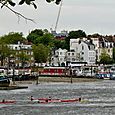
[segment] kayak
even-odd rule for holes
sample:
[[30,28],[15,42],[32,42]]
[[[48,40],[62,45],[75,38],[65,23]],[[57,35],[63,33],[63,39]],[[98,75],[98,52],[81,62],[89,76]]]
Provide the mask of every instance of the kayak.
[[60,101],[62,102],[79,102],[80,101],[79,98],[75,98],[77,99],[64,99]]
[[41,103],[53,103],[66,102],[80,102],[82,100],[80,98],[70,99],[54,99],[42,98],[38,98],[36,99],[34,98],[30,101]]
[[8,100],[4,101],[0,101],[0,104],[12,104],[16,102],[15,100]]

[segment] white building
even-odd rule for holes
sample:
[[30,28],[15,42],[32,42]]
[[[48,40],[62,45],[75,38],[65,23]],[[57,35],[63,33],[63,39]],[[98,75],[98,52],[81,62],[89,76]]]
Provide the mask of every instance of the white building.
[[[77,59],[73,60],[75,61],[87,62],[89,64],[94,64],[96,60],[96,53],[94,44],[92,44],[90,40],[87,40],[87,38],[81,38],[83,39],[77,38],[79,39],[70,39],[70,51],[75,51],[75,55],[74,53],[75,56],[70,57],[72,58],[72,57]],[[71,53],[72,55],[72,52]],[[69,56],[68,57],[69,59]],[[71,61],[72,63],[72,60]]]
[[96,53],[97,59],[98,62],[100,60],[100,56],[103,52],[104,51],[112,58],[113,53],[114,41],[112,38],[105,37],[102,37],[98,38],[91,38],[92,41],[95,46]]
[[25,66],[30,67],[28,66],[33,66],[34,64],[34,60],[33,56],[32,45],[25,44],[18,42],[18,44],[9,44],[8,46],[10,49],[15,51],[15,59],[14,58],[9,60],[12,62],[13,61],[14,62],[15,61],[15,66],[22,66],[22,64],[20,60],[18,55],[23,51],[25,55],[29,56],[28,57],[28,61],[25,62]]
[[79,40],[81,39],[77,38],[79,39],[70,39],[70,51],[74,51],[77,52],[78,48]]
[[54,66],[59,66],[66,65],[67,54],[67,50],[65,49],[58,48],[60,49],[56,50],[54,54],[51,59],[51,65]]
[[86,41],[81,41],[81,42],[78,47],[78,52],[80,55],[80,61],[85,62],[87,62],[89,64],[95,64],[96,60],[96,53],[94,44],[93,44],[88,40]]

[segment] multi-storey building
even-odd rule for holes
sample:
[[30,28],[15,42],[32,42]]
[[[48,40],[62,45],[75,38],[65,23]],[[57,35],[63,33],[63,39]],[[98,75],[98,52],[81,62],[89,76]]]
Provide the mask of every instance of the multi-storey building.
[[63,66],[61,65],[65,66],[66,64],[67,56],[66,58],[67,54],[67,50],[65,49],[58,48],[60,49],[56,50],[54,54],[51,59],[51,65],[54,66]]
[[97,61],[101,60],[100,59],[100,56],[103,52],[104,50],[112,59],[113,51],[114,43],[114,39],[109,37],[100,37],[96,38],[91,38],[92,41],[95,46],[96,53]]
[[[23,65],[22,64],[22,60],[24,63],[25,68],[26,67],[33,66],[34,64],[34,60],[33,56],[32,45],[26,44],[25,44],[18,42],[18,44],[11,44],[7,46],[12,50],[15,51],[15,56],[11,57],[13,56],[11,56],[10,62],[14,62],[16,67],[24,66]],[[24,55],[28,58],[23,60],[22,59],[20,59],[21,58],[19,55],[21,54],[22,52],[23,54]],[[23,58],[23,55],[22,57],[22,58]]]
[[81,38],[83,39],[78,38],[76,39],[70,39],[70,51],[74,51],[75,53],[76,58],[75,61],[87,62],[89,64],[94,64],[96,60],[96,53],[94,44],[89,40],[86,39],[88,38]]
[[78,52],[80,56],[78,57],[80,57],[80,61],[85,62],[87,62],[89,64],[95,64],[96,60],[96,53],[94,44],[93,44],[88,40],[86,41],[81,41],[78,46]]

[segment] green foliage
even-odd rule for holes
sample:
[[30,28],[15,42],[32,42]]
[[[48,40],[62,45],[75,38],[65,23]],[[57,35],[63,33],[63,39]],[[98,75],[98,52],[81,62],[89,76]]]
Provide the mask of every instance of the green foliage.
[[55,2],[57,5],[62,1],[60,0],[45,0],[49,3],[53,1],[55,1]]
[[107,54],[105,50],[104,49],[100,56],[100,62],[98,63],[103,64],[112,64],[113,62],[112,58]]
[[77,38],[86,37],[86,33],[82,30],[79,30],[75,31],[70,31],[68,35],[68,36],[70,39],[73,38]]
[[55,39],[54,42],[54,47],[57,49],[62,48],[60,49],[65,49],[66,47],[66,45],[65,40],[59,40]]
[[115,64],[115,48],[113,48],[113,60]]
[[31,33],[29,33],[28,37],[27,35],[27,39],[29,42],[33,42],[32,43],[37,45],[38,44],[42,44],[47,46],[51,44],[52,44],[54,39],[52,38],[54,38],[53,35],[49,33],[46,29],[44,30],[38,29],[34,29],[36,30],[31,31]]
[[7,35],[3,35],[5,36],[0,37],[0,43],[13,44],[17,44],[19,40],[20,41],[23,42],[27,40],[24,38],[22,33],[15,32],[17,33],[13,32],[11,32]]
[[32,31],[31,31],[27,37],[27,39],[28,41],[34,43],[32,44],[37,44],[37,38],[43,36],[43,31],[40,29],[36,29]]
[[11,57],[9,56],[13,53],[12,50],[6,45],[8,44],[2,44],[4,43],[0,44],[0,56],[1,66],[3,66],[3,62],[6,58]]
[[37,45],[33,45],[33,48],[34,58],[37,63],[45,63],[47,61],[49,53],[49,48],[43,45],[44,44],[39,44]]
[[[21,5],[25,4],[24,3],[28,5],[33,5],[35,9],[37,9],[37,5],[33,2],[37,0],[20,0],[18,4]],[[14,0],[0,0],[1,5],[2,4],[1,8],[6,5],[8,4],[14,7],[15,6],[17,1],[15,0],[15,3]],[[45,0],[49,3],[53,1],[56,1],[54,2],[58,5],[59,4],[61,0]]]
[[65,41],[66,45],[65,46],[67,50],[69,50],[70,44],[70,39],[75,39],[79,38],[86,37],[86,33],[82,30],[78,30],[76,31],[70,31],[68,35],[68,37],[66,37]]

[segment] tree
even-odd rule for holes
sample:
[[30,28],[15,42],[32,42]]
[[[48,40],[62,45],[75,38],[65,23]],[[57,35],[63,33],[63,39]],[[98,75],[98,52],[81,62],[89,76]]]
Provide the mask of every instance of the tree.
[[34,58],[36,62],[36,63],[40,63],[43,64],[41,63],[46,63],[49,55],[49,48],[43,45],[43,44],[39,44],[37,45],[33,45],[33,50]]
[[0,56],[1,66],[5,65],[4,64],[4,60],[7,58],[9,58],[12,53],[12,52],[8,46],[6,45],[8,44],[1,43],[0,46]]
[[43,36],[44,33],[43,33],[42,29],[34,29],[36,30],[32,30],[27,37],[27,39],[30,43],[31,42],[35,44],[36,42],[37,37]]
[[115,48],[113,48],[113,60],[115,64]]
[[[17,18],[21,17],[27,20],[34,22],[34,20],[26,17],[20,13],[16,11],[9,7],[11,6],[12,6],[13,7],[17,5],[15,4],[22,5],[24,4],[29,5],[33,5],[36,10],[37,8],[37,6],[34,2],[37,0],[21,0],[18,2],[15,0],[0,0],[0,4],[2,5],[1,8],[5,7],[4,6],[10,10],[10,11],[14,13],[19,17]],[[57,5],[62,1],[60,0],[47,0],[45,1],[49,3],[55,1],[55,2]],[[14,1],[15,1],[15,2],[14,3]],[[10,5],[10,6],[9,6],[9,5]]]
[[55,49],[60,49],[58,48],[65,49],[66,47],[66,45],[65,40],[61,40],[55,39],[54,41],[54,45]]
[[36,43],[40,43],[39,42],[46,46],[52,46],[54,42],[54,38],[52,34],[48,33],[44,34],[40,39],[37,40],[39,41]]
[[15,32],[11,32],[7,35],[3,35],[5,36],[0,37],[0,42],[8,44],[16,44],[20,41],[21,42],[25,42],[26,40],[23,36],[23,34],[21,33]]
[[40,29],[36,29],[32,31],[31,31],[27,37],[27,39],[29,42],[33,42],[32,43],[37,45],[38,44],[42,44],[46,46],[51,45],[52,44],[54,40],[54,36],[45,29],[45,30]]
[[[33,5],[35,9],[37,8],[36,4],[33,2],[36,0],[20,0],[18,3],[18,5],[23,5],[24,3],[28,5]],[[2,7],[1,8],[6,5],[8,4],[14,7],[15,6],[17,1],[15,2],[12,0],[0,0],[0,2],[2,5]],[[45,0],[49,3],[55,1],[56,4],[58,5],[61,1],[62,0]]]
[[82,30],[79,30],[75,31],[70,31],[68,35],[69,36],[65,38],[66,45],[66,49],[68,49],[69,50],[70,45],[69,47],[70,41],[70,39],[74,39],[86,37],[86,33]]
[[113,61],[111,57],[110,58],[109,53],[108,55],[104,49],[100,56],[100,62],[98,63],[103,64],[111,64]]
[[77,38],[86,37],[86,33],[82,30],[79,30],[75,31],[70,31],[68,35],[69,38],[72,39],[70,38],[75,38],[76,39]]

